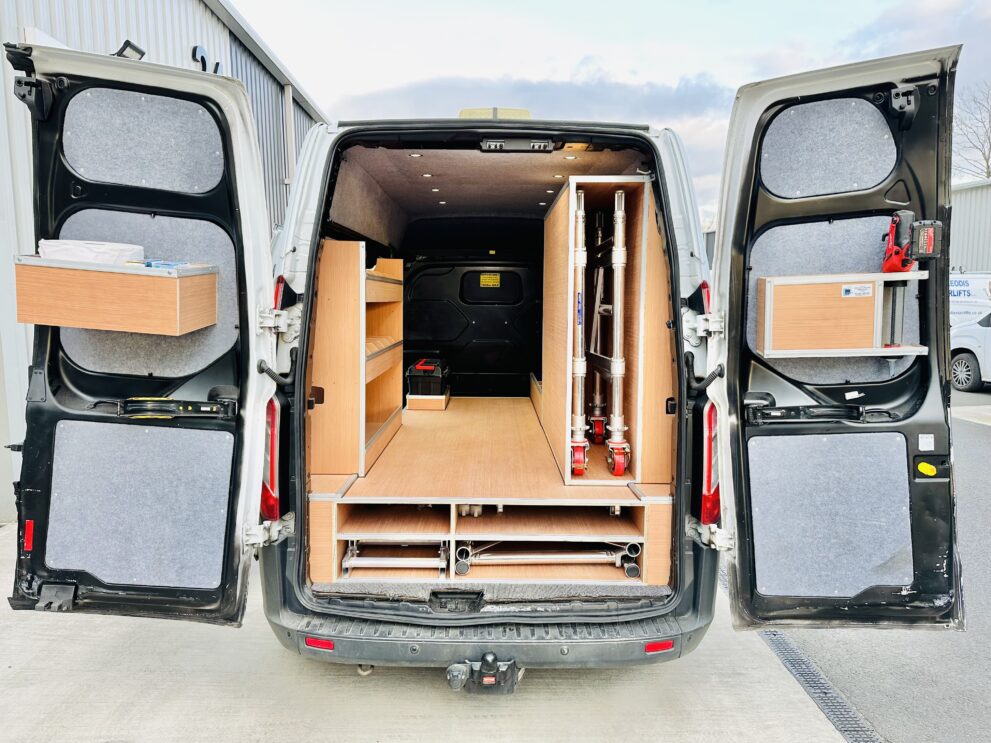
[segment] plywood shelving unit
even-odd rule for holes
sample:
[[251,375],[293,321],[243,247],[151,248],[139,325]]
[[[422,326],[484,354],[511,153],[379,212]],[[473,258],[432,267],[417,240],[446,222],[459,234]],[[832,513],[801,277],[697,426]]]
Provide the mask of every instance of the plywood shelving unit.
[[[447,411],[404,411],[404,424],[366,476],[345,480],[311,477],[311,513],[319,513],[321,521],[310,524],[311,545],[322,544],[315,562],[312,546],[309,561],[311,580],[317,583],[377,580],[440,581],[620,582],[662,586],[670,581],[672,500],[669,485],[642,486],[636,491],[630,488],[564,486],[529,398],[453,398]],[[458,545],[481,545],[498,541],[497,552],[529,550],[534,546],[556,552],[581,551],[636,544],[643,550],[636,560],[641,576],[629,578],[621,566],[605,564],[505,565],[477,564],[463,577],[454,572]],[[358,542],[361,556],[418,560],[433,559],[442,548],[449,560],[444,571],[420,567],[355,567],[344,577],[341,566],[350,544]],[[532,450],[537,457],[526,466],[517,456],[520,450]]]
[[380,455],[401,425],[402,387],[402,279],[403,265],[400,259],[379,259],[373,269],[365,271],[366,257],[364,243],[359,241],[327,240],[321,242],[313,329],[321,336],[311,355],[309,389],[322,388],[323,403],[315,405],[308,415],[308,442],[318,442],[308,446],[308,471],[311,476],[346,474],[364,475]]

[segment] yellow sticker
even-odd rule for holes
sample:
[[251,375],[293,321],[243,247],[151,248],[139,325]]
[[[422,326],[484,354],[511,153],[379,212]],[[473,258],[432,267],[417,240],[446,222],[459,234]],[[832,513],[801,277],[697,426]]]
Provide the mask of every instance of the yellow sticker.
[[917,467],[918,471],[927,476],[931,477],[937,475],[937,468],[933,465],[927,462],[923,461],[918,464]]
[[483,288],[499,288],[501,285],[501,273],[482,273],[480,276],[480,282],[479,286]]

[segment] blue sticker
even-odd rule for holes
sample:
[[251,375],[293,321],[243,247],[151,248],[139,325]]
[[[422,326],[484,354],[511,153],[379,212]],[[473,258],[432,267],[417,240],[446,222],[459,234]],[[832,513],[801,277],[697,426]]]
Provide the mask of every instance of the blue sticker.
[[583,314],[582,305],[582,294],[580,291],[577,295],[577,322],[580,327],[583,323],[582,318]]

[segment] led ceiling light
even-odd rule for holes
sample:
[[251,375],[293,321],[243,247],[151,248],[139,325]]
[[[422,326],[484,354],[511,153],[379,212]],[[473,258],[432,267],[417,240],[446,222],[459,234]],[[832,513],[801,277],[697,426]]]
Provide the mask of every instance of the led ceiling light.
[[423,172],[422,177],[427,178],[429,178],[433,177],[431,173],[424,173]]
[[408,156],[412,158],[418,158],[422,157],[422,154],[420,153],[410,153]]

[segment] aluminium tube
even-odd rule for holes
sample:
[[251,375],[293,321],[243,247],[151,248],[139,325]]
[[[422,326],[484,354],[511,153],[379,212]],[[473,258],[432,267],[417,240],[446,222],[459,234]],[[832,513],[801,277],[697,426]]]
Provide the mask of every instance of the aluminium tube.
[[541,551],[497,552],[474,554],[470,559],[471,564],[488,564],[499,565],[520,564],[524,565],[555,564],[609,564],[620,565],[624,554],[622,550],[577,550],[575,551]]
[[586,239],[585,230],[584,191],[576,190],[577,202],[575,216],[574,286],[573,363],[573,384],[571,434],[572,444],[584,443],[586,430],[584,407],[584,385],[586,374],[584,319],[586,309],[583,305],[584,297],[585,270],[587,262]]
[[609,443],[625,443],[625,424],[623,403],[625,367],[624,350],[624,307],[625,269],[627,261],[626,236],[625,192],[617,189],[615,196],[614,226],[612,260],[612,321],[611,394],[609,402],[610,413],[609,420]]

